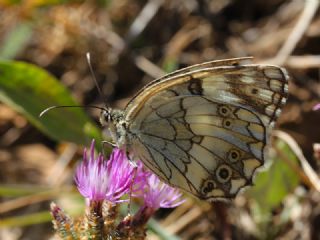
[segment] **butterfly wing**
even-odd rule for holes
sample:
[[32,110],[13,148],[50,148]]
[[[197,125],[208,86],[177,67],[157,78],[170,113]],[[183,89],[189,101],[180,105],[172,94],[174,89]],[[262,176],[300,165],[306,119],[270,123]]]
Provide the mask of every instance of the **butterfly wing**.
[[135,157],[142,160],[147,167],[168,183],[191,193],[200,198],[209,200],[233,198],[241,188],[251,184],[253,175],[256,169],[264,164],[264,152],[270,132],[287,98],[288,87],[287,83],[288,77],[285,71],[279,67],[267,65],[241,65],[238,59],[225,60],[222,64],[212,62],[181,70],[154,81],[141,91],[128,105],[125,111],[127,124],[128,147]]

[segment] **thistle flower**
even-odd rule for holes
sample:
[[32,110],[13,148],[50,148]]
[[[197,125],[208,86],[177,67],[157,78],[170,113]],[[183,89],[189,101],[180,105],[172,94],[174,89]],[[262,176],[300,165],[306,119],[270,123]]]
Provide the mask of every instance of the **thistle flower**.
[[182,194],[179,191],[179,190],[168,185],[161,181],[155,174],[151,174],[148,178],[148,187],[144,193],[143,195],[144,201],[144,205],[154,210],[158,210],[160,208],[172,208],[177,206],[181,204],[185,201],[181,199]]
[[79,191],[84,197],[90,200],[99,201],[107,200],[114,203],[121,201],[120,198],[125,194],[129,192],[131,183],[134,176],[134,168],[127,159],[124,152],[118,149],[114,149],[110,157],[110,161],[106,161],[101,153],[95,158],[94,149],[94,141],[92,141],[89,157],[87,154],[87,149],[84,150],[83,162],[80,163],[76,171],[75,181]]
[[320,110],[320,103],[316,104],[313,108],[314,111]]
[[143,163],[140,161],[138,160],[135,162],[136,166],[134,178],[133,184],[132,182],[131,196],[141,198],[146,188],[148,188],[148,180],[152,173],[148,170],[145,169]]
[[154,213],[156,211],[160,208],[173,208],[183,203],[185,200],[181,198],[182,194],[176,189],[168,185],[163,182],[154,174],[150,174],[147,179],[147,186],[145,190],[141,196],[144,200],[144,204],[135,215],[132,220],[132,224],[135,228],[137,233],[142,232],[142,228],[149,219]]
[[[83,160],[77,168],[75,176],[75,182],[79,191],[87,200],[86,212],[84,217],[74,221],[67,216],[59,207],[53,204],[51,210],[54,220],[54,226],[57,232],[62,239],[66,236],[76,237],[79,236],[88,236],[88,239],[127,239],[138,240],[145,239],[146,233],[146,223],[155,211],[161,207],[167,208],[174,207],[182,203],[181,194],[175,189],[161,182],[157,176],[146,170],[145,170],[141,161],[136,161],[135,166],[128,160],[125,151],[115,148],[107,162],[101,153],[95,156],[94,149],[95,142],[93,140],[88,153],[85,148]],[[119,204],[129,199],[122,200],[122,196],[130,193],[130,197],[141,198],[144,200],[144,204],[134,216],[129,214],[123,219],[118,222],[120,215],[118,210]]]
[[129,193],[131,189],[131,185],[133,182],[135,171],[134,167],[128,160],[124,151],[117,148],[115,148],[112,153],[108,162],[107,170],[107,174],[110,180],[108,186],[108,190],[104,198],[112,202],[119,202],[122,200],[119,200],[124,194]]
[[54,228],[59,236],[63,239],[76,239],[77,237],[77,235],[74,229],[74,224],[72,219],[66,214],[64,212],[61,208],[54,203],[53,202],[50,204],[51,214],[53,218],[52,223],[53,221]]

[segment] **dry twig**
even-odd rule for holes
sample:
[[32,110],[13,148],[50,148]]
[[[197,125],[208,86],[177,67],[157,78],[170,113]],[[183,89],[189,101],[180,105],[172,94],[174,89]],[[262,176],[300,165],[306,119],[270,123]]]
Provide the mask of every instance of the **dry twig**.
[[272,62],[278,65],[283,65],[291,54],[302,37],[306,31],[312,20],[319,6],[320,2],[319,0],[306,0],[304,9],[297,23],[291,33],[282,47],[278,52],[277,56],[272,60]]

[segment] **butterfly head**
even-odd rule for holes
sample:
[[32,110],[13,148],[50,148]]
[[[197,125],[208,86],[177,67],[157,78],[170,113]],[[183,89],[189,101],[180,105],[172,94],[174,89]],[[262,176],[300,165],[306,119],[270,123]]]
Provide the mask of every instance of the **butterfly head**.
[[107,126],[108,124],[112,122],[112,114],[111,116],[112,109],[110,108],[104,108],[100,113],[100,118],[99,120],[101,125],[103,126]]
[[102,126],[106,126],[107,127],[110,125],[115,125],[119,122],[121,122],[124,118],[124,114],[122,110],[113,109],[109,107],[107,107],[103,109],[100,114],[100,122]]
[[124,145],[125,145],[126,141],[125,140],[126,130],[126,126],[124,116],[124,112],[121,110],[114,109],[107,107],[101,111],[100,116],[100,122],[102,126],[107,128],[108,129],[112,139],[117,146],[120,147]]

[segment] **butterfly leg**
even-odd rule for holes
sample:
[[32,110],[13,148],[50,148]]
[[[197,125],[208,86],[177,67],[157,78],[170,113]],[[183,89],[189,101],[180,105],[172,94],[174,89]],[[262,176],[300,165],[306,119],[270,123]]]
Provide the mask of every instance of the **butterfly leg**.
[[113,148],[117,147],[117,145],[116,144],[106,140],[104,140],[101,142],[104,148],[105,143],[106,144],[112,147]]
[[131,209],[132,197],[133,187],[137,174],[137,167],[139,167],[135,164],[133,171],[133,179],[132,177],[129,193],[129,200],[127,212],[127,215],[130,215],[131,213]]
[[106,144],[107,145],[108,145],[112,147],[113,148],[117,147],[116,144],[113,143],[109,141],[105,140],[103,140],[102,142],[101,140],[102,147],[102,151],[104,158],[108,158],[107,157],[105,154],[104,148]]

